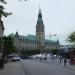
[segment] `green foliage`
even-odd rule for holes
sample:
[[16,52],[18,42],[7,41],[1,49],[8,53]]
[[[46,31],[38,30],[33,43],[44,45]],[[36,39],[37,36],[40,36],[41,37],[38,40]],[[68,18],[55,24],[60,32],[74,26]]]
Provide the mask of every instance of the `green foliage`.
[[68,41],[72,43],[75,42],[75,32],[72,32],[68,37]]
[[58,49],[54,49],[52,50],[51,51],[51,52],[53,55],[58,54],[59,50]]
[[0,19],[2,16],[6,17],[12,14],[13,13],[9,13],[4,11],[3,12],[4,8],[1,4],[0,7]]
[[0,40],[0,50],[2,46],[2,42],[3,42],[1,37]]
[[36,49],[32,50],[30,50],[22,51],[22,55],[33,55],[41,53],[40,52],[40,50]]
[[0,0],[1,3],[5,4],[8,3],[4,0]]
[[[5,17],[6,17],[12,14],[13,13],[9,13],[2,10],[4,10],[4,6],[2,5],[0,5],[0,17],[4,16]],[[1,3],[6,4],[8,3],[4,0],[0,0]],[[18,1],[22,1],[24,0],[20,0]],[[28,1],[26,0],[25,0],[23,1]]]
[[2,11],[1,13],[0,11],[0,16],[4,15],[2,16],[6,17],[12,14],[13,13],[10,13]]
[[[1,3],[5,4],[8,3],[4,0],[0,0]],[[21,1],[28,1],[26,0],[18,0]]]
[[13,38],[12,38],[9,36],[6,37],[5,35],[4,37],[0,38],[1,43],[3,43],[3,52],[5,56],[15,52],[15,49],[14,42]]

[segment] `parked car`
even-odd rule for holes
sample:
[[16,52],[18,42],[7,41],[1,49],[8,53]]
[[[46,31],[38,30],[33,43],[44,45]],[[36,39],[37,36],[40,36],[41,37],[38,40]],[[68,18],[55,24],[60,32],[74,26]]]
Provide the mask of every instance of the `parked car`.
[[13,62],[20,61],[20,57],[12,57],[11,60]]
[[16,61],[20,61],[20,57],[16,57]]

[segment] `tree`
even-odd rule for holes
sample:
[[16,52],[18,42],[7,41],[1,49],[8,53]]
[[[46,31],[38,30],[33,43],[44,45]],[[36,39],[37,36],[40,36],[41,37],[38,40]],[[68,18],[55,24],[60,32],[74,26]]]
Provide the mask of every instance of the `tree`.
[[29,55],[27,56],[32,55],[39,54],[40,52],[41,51],[37,49],[34,49],[30,50],[22,51],[22,55]]
[[[2,16],[7,17],[7,16],[12,14],[13,13],[9,13],[2,10],[4,10],[4,6],[2,5],[0,5],[0,18],[2,18]],[[4,0],[0,0],[1,3],[6,4],[8,3]],[[23,0],[19,0],[19,1],[23,1]],[[24,0],[24,1],[28,1],[26,0]]]
[[1,37],[0,40],[0,52],[2,49],[2,42],[3,42]]
[[[4,0],[0,0],[0,2],[5,4],[8,3]],[[19,0],[19,1],[23,1],[23,0]],[[26,0],[24,0],[24,1],[28,1]]]
[[5,36],[1,38],[0,39],[0,44],[3,43],[3,56],[6,56],[10,54],[15,52],[16,51],[15,48],[14,43],[14,39],[12,37],[8,36],[7,37]]
[[73,32],[69,35],[67,39],[69,41],[67,42],[74,43],[75,43],[75,31]]
[[51,51],[51,52],[53,55],[58,54],[59,50],[58,49],[54,49],[52,50]]
[[[0,21],[2,17],[2,16],[6,17],[12,14],[13,13],[9,13],[2,10],[4,10],[4,6],[2,5],[0,5]],[[1,3],[5,4],[8,3],[4,0],[0,0]],[[20,0],[20,1],[24,1],[23,0]],[[25,1],[26,1],[28,0],[24,0]]]
[[0,0],[1,3],[5,4],[8,3],[4,0]]
[[3,27],[3,31],[4,29],[4,27],[3,22],[1,18],[2,18],[2,16],[6,17],[12,14],[13,13],[9,13],[4,11],[4,8],[1,4],[0,7],[0,23]]
[[0,6],[0,18],[1,20],[2,16],[6,17],[12,14],[13,13],[9,13],[4,11],[3,12],[4,8],[1,4]]

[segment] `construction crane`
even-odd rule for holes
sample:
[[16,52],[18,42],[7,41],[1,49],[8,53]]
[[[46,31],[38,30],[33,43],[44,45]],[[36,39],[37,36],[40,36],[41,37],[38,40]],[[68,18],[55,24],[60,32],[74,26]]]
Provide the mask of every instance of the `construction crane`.
[[50,32],[49,36],[50,40],[52,36],[56,36],[56,34],[51,34]]

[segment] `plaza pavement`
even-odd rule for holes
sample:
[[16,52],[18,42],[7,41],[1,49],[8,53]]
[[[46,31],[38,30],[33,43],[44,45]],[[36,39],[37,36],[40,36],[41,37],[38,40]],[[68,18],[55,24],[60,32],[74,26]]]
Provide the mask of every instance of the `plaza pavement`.
[[[0,75],[26,75],[25,71],[23,67],[22,62],[26,60],[21,60],[21,62],[9,62],[4,65],[4,70],[0,70]],[[75,65],[71,65],[68,63],[67,62],[67,66],[64,66],[63,63],[63,59],[61,64],[59,61],[59,59],[56,59],[54,63],[51,59],[43,60],[35,59],[35,61],[42,63],[50,64],[53,65],[51,64],[61,67],[63,67],[63,68],[68,70],[75,71]],[[32,60],[32,59],[31,58],[31,60]]]
[[75,65],[69,63],[69,61],[68,59],[67,64],[68,65],[64,66],[64,61],[63,59],[61,64],[59,60],[60,59],[55,59],[55,61],[51,61],[53,60],[48,58],[47,60],[33,59],[36,61],[42,63],[52,64],[58,66],[62,67],[66,69],[68,69],[74,71],[75,71]]
[[0,70],[0,75],[25,75],[24,71],[21,65],[20,61],[18,62],[9,62],[4,65],[4,69],[2,70]]
[[28,60],[23,60],[22,63],[23,67],[25,71],[26,75],[75,75],[75,71],[68,69],[67,70],[64,65],[62,68],[62,66],[54,64],[55,63],[48,63],[50,64],[43,62],[45,61],[37,61],[30,59],[26,59]]

